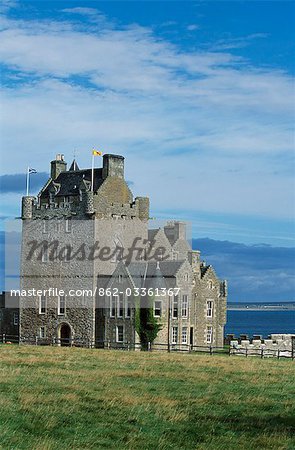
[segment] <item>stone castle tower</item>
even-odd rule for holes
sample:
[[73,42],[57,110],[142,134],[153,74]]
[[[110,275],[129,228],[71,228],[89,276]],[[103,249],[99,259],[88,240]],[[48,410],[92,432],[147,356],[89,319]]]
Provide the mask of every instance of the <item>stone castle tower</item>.
[[[181,222],[170,222],[162,229],[148,229],[149,213],[149,199],[145,197],[134,197],[124,178],[124,160],[123,156],[106,154],[103,158],[103,168],[80,170],[75,159],[68,170],[63,155],[57,155],[55,160],[51,162],[51,176],[37,197],[27,196],[22,198],[22,223],[21,289],[27,293],[22,296],[20,306],[20,334],[23,341],[34,341],[37,337],[46,341],[85,343],[89,345],[134,344],[138,341],[135,322],[136,308],[133,293],[148,287],[153,294],[154,315],[163,326],[154,344],[163,343],[169,345],[207,345],[222,346],[225,320],[227,290],[226,283],[218,279],[212,267],[201,263],[199,252],[191,250],[186,238],[186,225]],[[176,289],[177,294],[171,296],[171,289]]]

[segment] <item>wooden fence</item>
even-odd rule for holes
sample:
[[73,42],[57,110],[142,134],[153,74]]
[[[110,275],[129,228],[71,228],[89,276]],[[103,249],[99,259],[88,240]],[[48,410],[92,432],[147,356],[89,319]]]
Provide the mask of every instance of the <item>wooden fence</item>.
[[222,347],[206,346],[196,346],[188,344],[180,344],[154,343],[147,343],[147,345],[143,345],[139,343],[104,341],[97,340],[95,341],[79,339],[78,338],[72,339],[68,338],[62,339],[55,338],[51,339],[34,336],[27,338],[21,338],[17,335],[2,334],[0,337],[0,343],[5,344],[18,344],[29,345],[52,346],[85,347],[90,348],[116,350],[134,351],[162,351],[171,352],[192,353],[219,354],[231,356],[257,357],[264,358],[274,357],[279,359],[282,358],[288,358],[295,359],[295,350],[256,348],[258,349],[248,348],[236,348],[229,346]]

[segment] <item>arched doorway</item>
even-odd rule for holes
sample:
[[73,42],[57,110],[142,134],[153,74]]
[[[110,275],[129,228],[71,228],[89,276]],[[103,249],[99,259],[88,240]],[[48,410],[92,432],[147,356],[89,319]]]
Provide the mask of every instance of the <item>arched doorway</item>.
[[59,335],[60,339],[60,345],[63,346],[67,346],[71,345],[71,330],[70,326],[66,323],[62,323],[60,326],[60,331]]

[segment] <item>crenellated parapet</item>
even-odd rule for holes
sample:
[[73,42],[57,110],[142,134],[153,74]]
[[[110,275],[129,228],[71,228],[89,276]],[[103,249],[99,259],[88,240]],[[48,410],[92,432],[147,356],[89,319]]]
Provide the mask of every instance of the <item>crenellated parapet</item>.
[[22,210],[21,215],[22,219],[31,219],[33,218],[34,206],[35,197],[33,196],[23,196],[22,199]]

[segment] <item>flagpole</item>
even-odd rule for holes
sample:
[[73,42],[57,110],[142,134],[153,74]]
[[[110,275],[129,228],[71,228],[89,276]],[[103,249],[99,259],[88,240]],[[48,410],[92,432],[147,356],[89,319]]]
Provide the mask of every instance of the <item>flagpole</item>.
[[94,189],[94,154],[92,150],[92,164],[91,179],[91,190],[93,193]]
[[26,196],[29,196],[29,165],[27,168],[26,184]]

